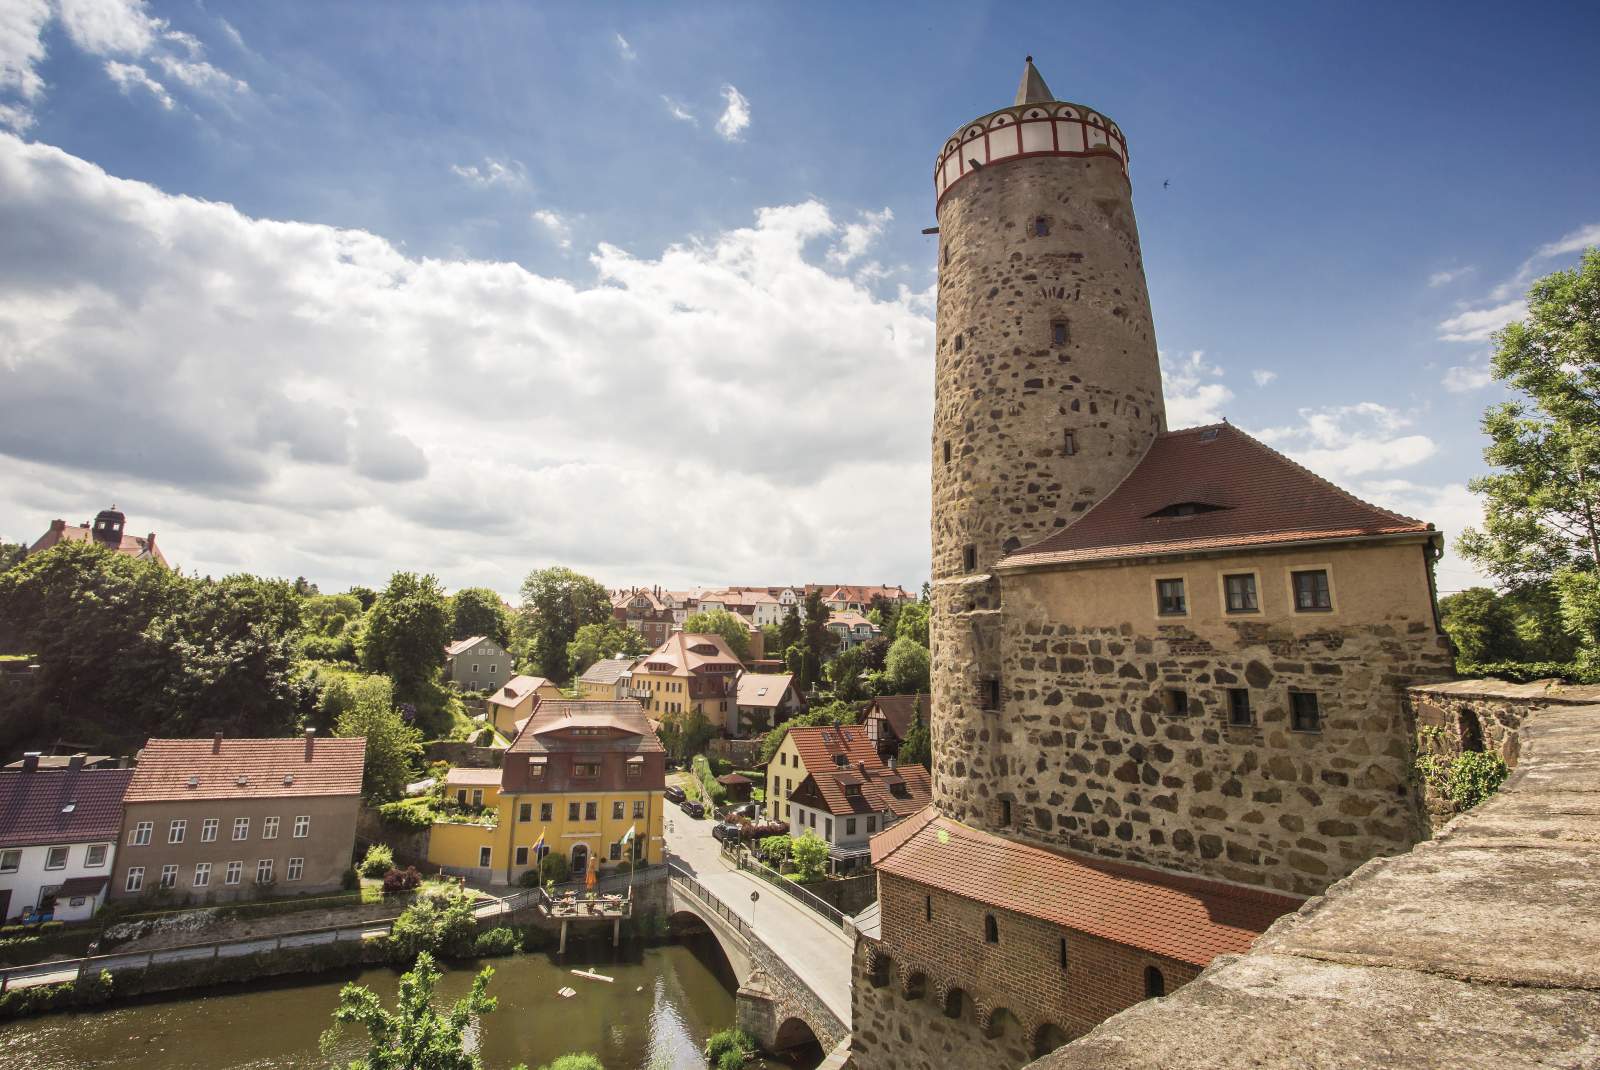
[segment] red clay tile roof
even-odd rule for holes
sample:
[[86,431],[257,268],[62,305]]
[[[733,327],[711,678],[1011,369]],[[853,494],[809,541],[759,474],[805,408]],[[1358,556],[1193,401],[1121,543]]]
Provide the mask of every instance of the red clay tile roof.
[[364,738],[316,738],[309,761],[306,756],[306,740],[302,737],[283,738],[224,738],[218,748],[211,739],[150,739],[140,753],[126,797],[127,803],[182,800],[354,795],[361,791],[366,742]]
[[448,786],[498,786],[501,782],[501,768],[452,767],[448,770],[445,781]]
[[[58,529],[54,526],[31,545],[28,550],[29,556],[64,542],[94,542],[93,532],[86,524],[76,527],[63,527]],[[162,551],[154,542],[154,533],[144,537],[123,533],[118,546],[114,548],[117,552],[138,558],[147,557],[165,565],[169,564]]]
[[[664,749],[637,700],[542,700],[535,707],[534,713],[521,728],[506,754],[543,754],[558,751],[620,751],[632,753],[662,752]],[[571,734],[574,729],[603,729],[601,735]]]
[[872,863],[878,870],[983,903],[1195,965],[1205,966],[1215,955],[1242,953],[1277,918],[1300,907],[1302,899],[1277,893],[1239,887],[1070,853],[1049,851],[990,835],[943,817],[931,807],[872,839]]
[[697,672],[709,666],[720,666],[735,672],[742,664],[719,634],[710,634],[675,632],[662,645],[643,659],[639,666],[646,672],[661,672],[650,666],[664,664],[672,666],[673,674],[680,675]]
[[129,769],[42,769],[32,772],[6,770],[0,773],[0,847],[10,847],[118,840],[122,817],[124,794],[135,771]]
[[[931,784],[928,771],[919,765],[907,765],[892,769],[882,766],[876,768],[853,765],[847,768],[819,769],[813,773],[808,765],[808,775],[791,794],[791,802],[823,810],[836,816],[887,812],[903,817],[920,812],[931,800]],[[892,785],[904,785],[905,795],[895,795]],[[846,789],[851,786],[859,786],[859,792],[853,794]]]
[[[803,767],[810,777],[827,770],[842,771],[847,768],[855,770],[864,765],[870,769],[882,769],[883,763],[862,725],[841,726],[803,726],[790,729],[788,735],[793,740]],[[847,812],[843,789],[830,777],[818,786],[829,811]],[[847,759],[842,766],[835,759],[841,756]]]
[[[1071,525],[1000,560],[997,567],[1079,563],[1122,558],[1427,532],[1431,525],[1364,502],[1229,424],[1221,424],[1160,434],[1140,462],[1108,496]],[[1189,504],[1201,507],[1189,515],[1153,515],[1169,508]]]
[[875,708],[883,713],[896,737],[903,738],[912,721],[914,712],[919,712],[924,726],[928,725],[931,711],[931,698],[929,694],[880,695],[874,698],[868,710],[868,715]]

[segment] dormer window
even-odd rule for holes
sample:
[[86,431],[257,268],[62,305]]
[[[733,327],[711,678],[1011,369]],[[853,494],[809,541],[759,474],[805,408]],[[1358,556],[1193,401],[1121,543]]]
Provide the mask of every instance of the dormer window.
[[848,765],[848,757],[843,754],[837,754],[832,756],[836,766],[843,768]]
[[1192,501],[1186,501],[1172,504],[1148,514],[1146,518],[1163,518],[1186,517],[1206,513],[1225,510],[1231,507],[1213,503]]

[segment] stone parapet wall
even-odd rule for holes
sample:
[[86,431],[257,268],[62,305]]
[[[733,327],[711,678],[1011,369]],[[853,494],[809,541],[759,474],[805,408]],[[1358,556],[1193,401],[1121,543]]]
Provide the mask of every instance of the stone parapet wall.
[[1470,681],[1414,690],[1412,698],[1495,702],[1524,712],[1516,736],[1518,766],[1497,795],[1448,824],[1437,838],[1402,856],[1375,859],[1274,925],[1245,956],[1221,956],[1191,984],[1166,999],[1142,1003],[1032,1065],[1035,1070],[1243,1070],[1375,1070],[1393,1067],[1492,1070],[1524,1066],[1587,1068],[1600,1065],[1600,704],[1600,690]]

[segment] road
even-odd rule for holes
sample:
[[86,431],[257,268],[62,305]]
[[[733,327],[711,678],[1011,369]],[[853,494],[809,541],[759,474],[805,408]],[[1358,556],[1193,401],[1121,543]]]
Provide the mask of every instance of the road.
[[[666,846],[674,861],[692,872],[696,879],[753,925],[754,932],[802,977],[848,1028],[851,1021],[851,961],[853,945],[842,931],[781,891],[723,861],[719,843],[711,837],[712,820],[696,820],[672,807],[667,812]],[[752,905],[750,892],[760,892],[760,900]]]

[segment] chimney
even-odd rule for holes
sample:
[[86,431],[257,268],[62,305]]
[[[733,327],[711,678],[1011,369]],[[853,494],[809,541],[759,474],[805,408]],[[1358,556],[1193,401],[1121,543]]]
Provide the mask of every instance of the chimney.
[[23,772],[34,772],[38,770],[40,762],[41,752],[36,751],[24,752],[23,761]]
[[148,548],[152,549],[155,547],[156,539],[156,533],[150,532],[147,537],[147,544]]
[[51,531],[58,533],[64,531],[66,525],[64,519],[56,519],[51,522]]
[[307,728],[304,733],[305,741],[305,759],[308,763],[313,760],[314,745],[316,732],[315,728]]
[[892,770],[897,768],[897,755],[892,754],[888,757],[887,764],[888,768]]
[[222,732],[219,731],[214,734],[212,754],[220,754],[221,749],[224,736]]
[[68,769],[72,771],[80,770],[84,767],[86,755],[83,752],[69,756]]

